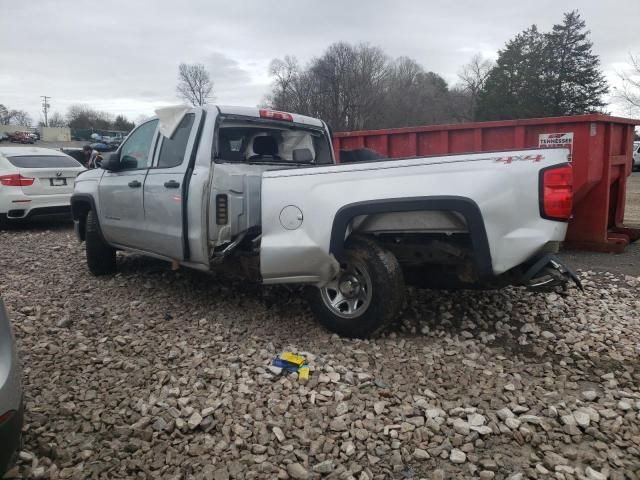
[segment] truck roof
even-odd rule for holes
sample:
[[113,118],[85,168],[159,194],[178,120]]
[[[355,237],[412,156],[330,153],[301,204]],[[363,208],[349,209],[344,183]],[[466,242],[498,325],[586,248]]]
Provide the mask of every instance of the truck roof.
[[260,118],[273,118],[295,123],[312,126],[318,128],[324,128],[324,123],[319,119],[293,113],[283,112],[253,107],[216,105],[209,104],[201,107],[190,107],[186,105],[178,105],[159,108],[155,110],[156,116],[159,120],[161,133],[165,136],[170,137],[178,126],[181,120],[187,112],[201,109],[215,116],[219,113],[224,114]]

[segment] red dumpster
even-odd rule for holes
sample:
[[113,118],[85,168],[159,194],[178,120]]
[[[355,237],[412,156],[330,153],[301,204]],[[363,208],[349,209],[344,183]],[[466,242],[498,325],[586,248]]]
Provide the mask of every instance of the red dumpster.
[[611,252],[621,252],[631,242],[640,238],[640,229],[627,228],[623,224],[625,204],[626,180],[632,170],[632,149],[635,125],[640,125],[640,121],[597,114],[575,116],[428,126],[380,130],[335,133],[333,140],[334,148],[339,162],[340,150],[368,148],[390,158],[396,158],[560,146],[571,148],[574,171],[574,216],[569,225],[565,245],[571,248]]

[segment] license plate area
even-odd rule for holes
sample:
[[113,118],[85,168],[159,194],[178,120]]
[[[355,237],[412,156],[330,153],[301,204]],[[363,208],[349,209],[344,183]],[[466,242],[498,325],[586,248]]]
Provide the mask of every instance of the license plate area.
[[67,179],[65,178],[50,178],[50,186],[54,187],[59,186],[66,186],[67,184]]

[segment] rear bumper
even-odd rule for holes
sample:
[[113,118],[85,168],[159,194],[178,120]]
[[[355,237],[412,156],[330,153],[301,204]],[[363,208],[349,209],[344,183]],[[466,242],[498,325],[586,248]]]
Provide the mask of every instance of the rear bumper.
[[70,203],[71,194],[28,196],[17,192],[9,194],[4,192],[0,202],[0,215],[6,216],[8,220],[17,219],[24,219],[39,215],[47,215],[70,214],[71,210]]
[[24,418],[24,403],[21,402],[19,409],[12,412],[7,420],[0,424],[0,444],[3,448],[0,448],[0,477],[9,468],[17,453],[21,445],[21,435]]

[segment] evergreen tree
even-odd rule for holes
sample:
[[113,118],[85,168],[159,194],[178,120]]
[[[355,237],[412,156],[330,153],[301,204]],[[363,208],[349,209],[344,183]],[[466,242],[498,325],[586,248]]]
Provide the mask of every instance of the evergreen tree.
[[546,81],[546,90],[550,97],[547,102],[548,115],[569,115],[600,111],[605,105],[602,98],[608,93],[608,86],[606,80],[599,68],[599,57],[592,52],[593,44],[588,38],[590,32],[586,29],[586,25],[576,10],[565,14],[563,23],[554,25],[552,31],[546,34],[547,52],[547,59],[550,64],[548,70]]
[[535,25],[524,31],[508,42],[503,50],[499,51],[499,57],[488,77],[478,103],[478,118],[486,120],[526,118],[587,113],[598,111],[604,106],[603,97],[608,91],[607,83],[599,67],[599,59],[592,51],[592,43],[588,38],[589,32],[577,11],[565,14],[563,23],[554,26],[550,33],[540,33]]
[[478,119],[484,120],[505,119],[540,116],[544,108],[543,101],[540,94],[543,88],[543,77],[541,73],[544,64],[545,46],[545,40],[544,35],[540,33],[535,24],[508,42],[503,50],[499,51],[499,56],[495,66],[491,71],[486,81],[478,102]]
[[115,130],[128,132],[132,130],[135,126],[133,122],[128,121],[124,115],[117,115],[111,127]]

